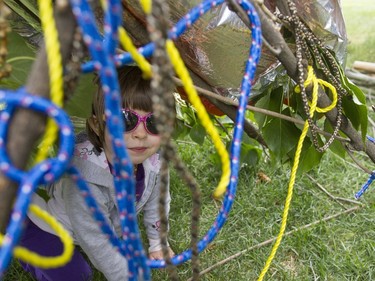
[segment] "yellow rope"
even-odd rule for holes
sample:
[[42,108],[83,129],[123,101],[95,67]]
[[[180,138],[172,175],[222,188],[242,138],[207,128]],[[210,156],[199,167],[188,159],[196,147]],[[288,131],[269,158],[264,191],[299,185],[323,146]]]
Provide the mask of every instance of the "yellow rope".
[[[52,1],[38,0],[40,17],[42,26],[44,32],[46,49],[49,69],[51,101],[61,107],[63,104],[63,75],[62,60],[60,52],[60,47],[58,35],[53,15]],[[42,161],[47,157],[49,148],[55,143],[58,130],[58,127],[54,121],[55,120],[49,118],[47,122],[46,129],[41,145],[36,156],[35,162],[37,163]]]
[[[291,202],[292,198],[295,181],[298,168],[304,140],[307,134],[309,127],[308,121],[306,120],[299,140],[297,146],[291,173],[290,181],[289,182],[286,200],[283,212],[281,225],[280,230],[274,245],[264,267],[261,272],[259,276],[258,281],[262,281],[270,266],[276,254],[278,247],[279,247],[286,228],[287,220]],[[323,80],[316,78],[312,67],[309,65],[308,72],[308,76],[304,84],[306,87],[311,84],[313,85],[312,101],[311,101],[309,113],[310,113],[310,117],[313,117],[315,111],[322,112],[326,112],[330,110],[336,106],[337,100],[337,92],[334,86],[327,82]],[[318,92],[319,84],[328,87],[331,91],[333,95],[333,100],[332,104],[328,107],[323,109],[318,109],[317,105],[318,97]],[[300,92],[300,89],[296,89],[296,92]]]
[[[52,1],[38,0],[40,17],[42,26],[44,32],[50,79],[50,93],[52,102],[61,107],[63,104],[63,78],[62,60],[60,52],[60,46],[56,27],[53,15],[53,10]],[[50,215],[36,206],[31,205],[30,210],[48,223],[61,239],[64,246],[64,251],[60,256],[54,257],[45,257],[21,247],[14,248],[14,256],[28,263],[38,267],[45,268],[59,267],[69,262],[73,254],[74,247],[72,239],[59,223]],[[35,159],[36,163],[43,161],[47,157],[49,148],[55,143],[58,130],[58,127],[53,119],[48,118],[45,133],[39,149]],[[0,234],[0,244],[3,244],[4,236]]]
[[143,9],[143,10],[146,14],[150,14],[152,10],[152,1],[150,0],[140,0],[140,3]]
[[[308,76],[304,84],[305,86],[306,87],[311,84],[313,83],[315,87],[315,83],[317,83],[327,88],[331,91],[333,99],[332,104],[327,107],[323,109],[316,107],[316,111],[320,113],[324,113],[329,111],[336,107],[338,97],[336,88],[331,84],[321,79],[316,78],[316,77],[313,73],[312,67],[309,66],[308,71]],[[296,93],[300,93],[300,88],[298,85],[295,90]],[[311,102],[310,105],[311,107]]]
[[[120,26],[118,30],[119,34],[119,41],[125,51],[129,52],[132,58],[142,71],[144,80],[145,79],[150,79],[152,75],[152,69],[151,65],[142,55],[138,53],[137,49],[134,45],[131,39],[124,28],[124,27]],[[149,0],[140,0],[143,9],[146,13],[150,13],[151,11],[151,1]],[[107,4],[106,1],[102,0],[101,1],[101,5],[104,10],[108,9],[107,8]]]
[[[60,237],[63,245],[63,252],[60,256],[52,257],[45,257],[40,255],[25,248],[21,247],[15,247],[13,253],[15,257],[27,263],[37,267],[44,268],[53,268],[60,267],[64,265],[69,262],[73,254],[74,248],[73,241],[69,234],[55,218],[45,211],[41,209],[35,205],[30,205],[30,211],[43,220],[54,230],[58,237]],[[0,246],[3,242],[4,236],[0,234]]]
[[228,153],[225,146],[221,140],[219,135],[217,131],[211,121],[194,87],[190,76],[183,62],[177,49],[174,44],[172,40],[167,40],[166,44],[166,48],[171,60],[172,64],[174,67],[175,71],[180,78],[183,84],[190,101],[197,111],[198,117],[207,132],[212,139],[215,147],[218,153],[221,158],[222,164],[222,176],[218,185],[213,195],[217,198],[222,196],[225,192],[230,178],[230,162]]
[[140,54],[138,52],[136,48],[133,44],[132,41],[128,35],[123,27],[119,27],[119,40],[124,49],[124,50],[129,52],[133,59],[142,71],[143,73],[143,79],[147,79],[151,78],[152,74],[152,69],[150,63]]

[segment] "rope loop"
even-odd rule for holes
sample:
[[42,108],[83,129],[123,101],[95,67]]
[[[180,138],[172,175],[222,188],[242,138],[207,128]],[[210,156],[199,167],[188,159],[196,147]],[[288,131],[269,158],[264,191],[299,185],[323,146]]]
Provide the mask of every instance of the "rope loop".
[[56,157],[48,159],[46,162],[41,162],[39,166],[46,171],[48,170],[42,180],[39,184],[46,184],[51,183],[60,177],[67,168],[73,154],[74,138],[74,134],[71,122],[68,115],[63,110],[52,103],[49,100],[32,95],[26,93],[24,89],[21,89],[15,92],[0,90],[0,103],[6,104],[6,107],[0,114],[0,171],[13,180],[19,182],[24,178],[28,176],[28,172],[23,171],[13,166],[7,154],[6,149],[7,132],[9,125],[9,120],[16,108],[20,107],[25,108],[32,109],[39,112],[47,114],[47,116],[55,120],[59,127],[60,150],[57,153]]
[[[60,267],[64,265],[71,260],[74,250],[74,246],[73,241],[70,235],[56,219],[48,213],[36,205],[30,204],[30,211],[43,220],[54,230],[57,236],[61,238],[61,241],[63,245],[63,252],[60,256],[52,257],[46,257],[42,256],[23,247],[16,246],[13,252],[15,257],[34,266],[42,268],[55,268]],[[3,235],[0,235],[0,244],[2,245],[5,239]]]
[[[318,97],[318,89],[319,85],[327,88],[331,91],[333,99],[331,104],[328,106],[324,108],[320,108],[316,106],[314,108],[313,112],[315,111],[321,113],[325,113],[332,110],[332,109],[336,107],[338,98],[338,96],[336,88],[330,83],[324,80],[320,79],[317,78],[312,67],[313,66],[308,66],[308,74],[306,79],[304,83],[304,87],[308,87],[310,85],[314,86],[313,87],[313,97]],[[295,86],[295,92],[297,93],[301,93],[301,90],[299,86]],[[310,107],[312,107],[310,102]]]
[[[0,252],[0,276],[4,273],[11,259],[12,253],[20,238],[22,230],[22,224],[25,220],[27,211],[31,198],[33,192],[38,185],[51,183],[60,177],[66,169],[73,153],[73,147],[74,139],[72,125],[68,116],[63,110],[46,99],[27,94],[23,88],[15,92],[0,90],[0,103],[6,105],[0,114],[0,171],[13,180],[20,183],[19,192],[4,239],[2,239],[2,246]],[[28,171],[23,171],[13,166],[7,154],[6,149],[7,132],[10,118],[18,106],[47,114],[47,116],[53,119],[59,126],[60,149],[57,153],[56,157],[42,161]],[[63,260],[57,259],[60,266],[67,262],[69,254],[65,252]],[[26,252],[26,260],[31,263],[35,262],[38,263],[38,258],[35,260],[33,255],[28,256]]]

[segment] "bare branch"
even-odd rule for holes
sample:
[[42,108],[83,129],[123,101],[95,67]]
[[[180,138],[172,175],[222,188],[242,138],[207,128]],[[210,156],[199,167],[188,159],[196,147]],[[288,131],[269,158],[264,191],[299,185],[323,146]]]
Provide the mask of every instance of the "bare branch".
[[[39,139],[43,132],[45,127],[46,117],[43,115],[27,109],[17,109],[12,117],[8,133],[7,145],[7,149],[9,157],[14,166],[20,169],[25,169],[29,158],[37,140]],[[49,88],[50,90],[47,60],[44,44],[40,50],[27,81],[26,86],[26,91],[31,94],[38,96],[49,98]],[[61,44],[61,51],[64,63],[70,55],[75,25],[75,20],[70,7],[65,1],[59,1],[64,3],[55,11],[56,23]],[[0,231],[4,232],[8,221],[11,210],[17,191],[18,184],[12,181],[0,173]]]

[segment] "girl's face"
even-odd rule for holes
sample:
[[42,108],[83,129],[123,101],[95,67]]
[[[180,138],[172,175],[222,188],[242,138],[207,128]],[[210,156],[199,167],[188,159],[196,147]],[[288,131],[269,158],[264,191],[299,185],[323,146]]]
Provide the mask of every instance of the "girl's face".
[[[139,164],[143,162],[148,158],[157,152],[160,146],[160,136],[151,134],[148,133],[145,127],[145,123],[140,122],[136,128],[129,132],[124,132],[123,136],[127,149],[127,151],[134,165]],[[108,159],[112,161],[112,157],[113,153],[110,146],[109,134],[106,129],[105,135],[105,139],[104,150]],[[145,111],[133,109],[131,110],[143,117],[150,113]]]

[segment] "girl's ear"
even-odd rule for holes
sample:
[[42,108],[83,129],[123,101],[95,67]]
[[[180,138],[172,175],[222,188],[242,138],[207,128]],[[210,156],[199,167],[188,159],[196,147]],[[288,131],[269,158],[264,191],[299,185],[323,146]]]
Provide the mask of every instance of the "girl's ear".
[[99,138],[99,124],[96,116],[92,116],[88,118],[88,123],[90,127],[95,133]]

